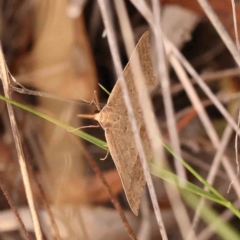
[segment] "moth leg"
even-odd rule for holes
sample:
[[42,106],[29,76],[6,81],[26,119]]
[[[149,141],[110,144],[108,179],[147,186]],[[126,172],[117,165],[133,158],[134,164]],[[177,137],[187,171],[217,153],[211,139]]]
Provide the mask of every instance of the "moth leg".
[[97,95],[97,91],[95,90],[94,89],[94,94],[93,99],[90,104],[90,105],[93,104],[94,104],[99,112],[100,112],[101,108],[100,110],[100,106]]
[[90,105],[94,104],[99,112],[101,109],[100,110],[100,106],[97,95],[97,91],[95,89],[94,91],[94,95],[92,101],[90,102],[83,99],[81,100],[89,104]]
[[91,103],[94,103],[96,107],[99,112],[101,111],[100,106],[98,99],[97,92],[98,91],[94,90],[93,95],[93,99]]
[[107,153],[104,158],[100,158],[100,160],[106,160],[106,158],[107,158],[109,154],[109,150],[108,149]]
[[99,125],[89,125],[87,126],[82,126],[72,130],[68,130],[68,132],[73,132],[81,129],[90,128],[97,128],[101,126]]

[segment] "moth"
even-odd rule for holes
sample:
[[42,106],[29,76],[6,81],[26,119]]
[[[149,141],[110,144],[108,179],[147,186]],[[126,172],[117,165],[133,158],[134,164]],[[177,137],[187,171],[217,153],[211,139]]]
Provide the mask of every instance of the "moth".
[[[139,206],[143,188],[146,183],[134,138],[131,126],[122,93],[121,87],[119,81],[117,81],[113,89],[105,106],[100,112],[93,115],[79,114],[78,116],[82,118],[90,118],[96,120],[104,130],[107,144],[111,155],[121,179],[128,202],[134,214],[138,215]],[[133,80],[133,74],[131,70],[130,63],[136,61],[137,53],[138,53],[141,68],[145,78],[147,86],[154,86],[156,81],[154,74],[151,58],[149,42],[149,35],[147,31],[140,39],[130,59],[123,72],[123,75],[125,79],[129,93],[129,95],[133,108],[139,132],[147,159],[149,162],[152,157],[152,152],[147,132],[145,126],[141,109],[138,99],[138,97]]]

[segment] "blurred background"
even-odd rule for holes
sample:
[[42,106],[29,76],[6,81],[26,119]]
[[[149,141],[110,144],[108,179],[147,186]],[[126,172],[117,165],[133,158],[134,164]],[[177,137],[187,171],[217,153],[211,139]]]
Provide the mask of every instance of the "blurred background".
[[[99,87],[98,82],[110,92],[117,79],[98,2],[94,0],[21,0],[0,0],[0,34],[2,47],[8,68],[17,81],[28,89],[58,96],[58,100],[52,98],[33,96],[26,90],[24,95],[14,91],[12,95],[13,99],[75,127],[93,125],[94,121],[77,119],[77,113],[95,113],[97,106],[81,103],[82,99],[91,103],[95,89],[102,107],[107,103],[108,95]],[[95,161],[101,170],[124,211],[131,226],[138,239],[161,239],[149,196],[146,188],[141,202],[140,213],[137,218],[130,210],[118,174],[110,155],[105,161],[98,160],[106,155],[105,151],[21,109],[14,107],[29,172],[36,205],[39,216],[44,239],[129,239],[128,234],[118,214],[112,205],[107,191],[87,161],[89,157]],[[240,85],[239,78],[240,72],[226,47],[196,1],[178,0],[162,0],[161,7],[162,30],[184,55],[231,114],[236,118],[236,108]],[[170,65],[168,65],[171,90],[182,154],[183,158],[206,179],[216,151],[210,141],[184,89]],[[11,197],[32,239],[36,239],[28,207],[5,102],[0,101],[0,177]],[[162,181],[154,177],[159,206],[162,210],[163,218],[169,239],[182,239],[170,202]],[[0,240],[25,239],[3,193],[0,193]],[[192,80],[192,84],[209,116],[218,136],[222,135],[227,122],[201,89]],[[231,37],[235,40],[231,0],[211,0],[210,3]],[[158,125],[161,130],[164,139],[168,140],[168,132],[161,88],[158,83],[151,91],[152,100]],[[135,42],[150,28],[147,22],[131,1],[124,1],[131,24]],[[127,64],[128,59],[115,8],[114,1],[107,1],[112,22],[114,26],[123,67]],[[213,186],[225,196],[230,180],[224,169],[220,166]],[[196,230],[200,239],[222,239],[213,232],[206,232],[207,225],[200,221]],[[234,134],[232,134],[224,154],[228,157],[229,162],[235,169]],[[46,201],[51,208],[60,233],[60,238],[54,230],[46,209]],[[103,128],[91,128],[84,131],[105,141]],[[237,199],[235,191],[233,189],[226,197],[233,202]],[[189,173],[188,180],[202,187]],[[220,213],[224,211],[223,207],[217,205],[213,208]],[[173,158],[167,155],[168,162],[174,169]],[[186,207],[191,219],[195,211]],[[240,14],[240,5],[236,2],[236,12]],[[230,219],[233,227],[237,222],[235,218]],[[151,9],[151,1],[146,2]],[[154,52],[155,45],[151,44]]]

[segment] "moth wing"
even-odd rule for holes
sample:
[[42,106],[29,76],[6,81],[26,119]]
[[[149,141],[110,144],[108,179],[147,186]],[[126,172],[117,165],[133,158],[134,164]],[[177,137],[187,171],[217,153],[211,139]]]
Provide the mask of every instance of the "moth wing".
[[131,132],[127,132],[123,134],[119,134],[118,132],[112,131],[114,129],[106,129],[105,132],[106,139],[109,149],[109,150],[121,179],[126,196],[128,202],[134,214],[138,216],[138,213],[142,191],[145,184],[145,180],[141,164],[136,148],[134,144],[133,136]]
[[[116,129],[112,128],[105,129],[105,134],[108,146],[113,159],[121,179],[126,196],[132,210],[137,216],[142,192],[145,181],[141,164],[135,143],[134,137],[130,126],[131,126],[129,121],[124,123],[124,127],[129,130],[121,134]],[[143,127],[143,120],[136,90],[134,85],[133,76],[131,69],[130,64],[136,61],[137,55],[139,57],[141,68],[145,77],[147,87],[155,84],[155,78],[151,58],[148,34],[148,32],[145,32],[139,41],[131,57],[123,72],[124,77],[126,82],[132,104],[134,108],[134,112],[140,132],[143,143],[144,149],[148,159],[149,160],[150,151],[149,142],[146,135],[146,131]],[[118,79],[111,93],[107,103],[108,109],[115,109],[115,114],[119,114],[121,116],[127,116],[127,110],[123,98],[120,84]],[[104,108],[102,111],[102,116],[104,113]]]
[[[130,64],[136,61],[137,55],[138,52],[141,68],[145,77],[146,83],[147,86],[151,86],[155,85],[156,80],[154,74],[151,57],[149,42],[149,33],[145,32],[140,39],[128,63],[124,69],[123,73],[127,86],[132,103],[135,107],[135,109],[139,109],[139,104],[137,94],[135,88],[132,71],[131,70]],[[115,106],[122,109],[126,112],[126,109],[125,104],[122,97],[122,92],[120,84],[118,79],[109,97],[107,104],[109,106]]]

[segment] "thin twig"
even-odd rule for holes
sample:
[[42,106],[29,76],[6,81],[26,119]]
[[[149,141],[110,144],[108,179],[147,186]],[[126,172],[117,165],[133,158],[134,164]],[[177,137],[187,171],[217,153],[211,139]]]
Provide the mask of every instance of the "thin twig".
[[227,32],[217,16],[210,5],[209,4],[207,0],[197,0],[212,23],[214,27],[222,39],[228,49],[232,55],[239,67],[240,67],[240,55],[238,50],[233,42],[231,38]]
[[[206,181],[210,184],[212,185],[213,184],[222,159],[222,158],[226,158],[223,155],[228,144],[232,135],[233,130],[229,124],[228,124],[223,133],[222,138],[214,158],[212,162],[210,170]],[[197,227],[197,225],[199,221],[200,213],[205,202],[203,198],[201,198],[194,215],[193,220],[192,226],[195,230]],[[207,188],[206,187],[203,189],[207,191]],[[191,237],[188,238],[191,239]]]
[[92,158],[91,156],[81,144],[80,145],[81,151],[84,155],[92,168],[96,175],[103,184],[105,187],[115,208],[117,211],[124,225],[128,232],[130,239],[135,240],[136,240],[136,237],[131,227],[128,222],[122,209],[119,203],[110,186],[106,180],[104,176],[96,163]]
[[[36,210],[33,198],[33,195],[27,168],[23,151],[22,147],[19,133],[12,106],[10,103],[7,103],[7,107],[11,125],[15,144],[19,163],[22,176],[24,185],[25,187],[26,195],[30,210],[33,222],[35,233],[37,240],[41,240],[43,239],[39,221]],[[4,58],[1,46],[0,48],[0,63],[1,75],[4,91],[4,93],[7,98],[11,99],[10,82],[8,71]]]
[[[240,98],[240,92],[236,92],[238,93],[227,94],[227,95],[221,93],[217,94],[216,95],[220,102],[221,101],[223,103],[229,103],[230,101],[237,100]],[[195,108],[193,106],[189,106],[185,108],[176,113],[176,119],[178,120],[185,116],[187,114],[191,111],[195,110]],[[205,100],[201,100],[202,104],[205,108],[209,106],[213,105],[212,101],[208,99],[203,99]]]
[[[240,71],[239,67],[236,68],[228,69],[215,72],[208,73],[204,73],[200,75],[201,77],[204,81],[205,82],[220,81],[218,80],[224,79],[228,77],[240,76]],[[171,87],[171,92],[172,94],[176,94],[183,90],[184,89],[181,83],[177,84],[176,84]],[[196,84],[197,82],[193,79],[191,79],[191,84]]]
[[170,51],[175,55],[178,60],[184,67],[191,76],[195,79],[197,83],[208,97],[213,103],[219,111],[224,117],[228,123],[232,126],[233,129],[237,132],[238,127],[237,124],[233,118],[220,102],[215,95],[207,85],[196,71],[187,60],[180,52],[166,37],[165,39],[171,48],[171,50]]
[[[168,74],[168,71],[166,63],[165,54],[162,37],[161,20],[161,11],[160,7],[161,5],[159,0],[152,0],[153,14],[154,23],[153,28],[154,33],[155,37],[156,49],[157,55],[156,53],[157,60],[158,79],[161,85],[162,89],[163,98],[165,111],[167,120],[168,131],[169,131],[171,145],[174,152],[177,156],[181,157],[181,153],[179,139],[173,106],[173,103],[170,90],[170,82]],[[175,159],[175,164],[177,175],[182,179],[186,179],[186,171],[184,167],[181,162]],[[184,181],[180,183],[184,186]]]
[[187,235],[190,234],[191,234],[192,238],[190,239],[195,240],[197,239],[193,228],[191,228],[191,223],[188,214],[187,210],[181,198],[178,190],[176,186],[172,185],[167,182],[164,182],[164,184],[167,194],[169,200],[173,211],[183,239],[187,239]]
[[[194,156],[194,155],[189,153],[189,152],[183,150],[183,156],[186,161],[194,165],[207,172],[209,172],[209,170],[211,166],[211,164],[203,161],[201,158],[201,156],[199,157]],[[225,181],[229,179],[226,174],[223,170],[219,170],[216,174],[217,177]],[[182,139],[182,143],[184,144],[184,142]]]
[[[183,65],[187,70],[192,77],[196,80],[199,85],[210,99],[212,100],[214,104],[219,110],[223,115],[234,130],[237,131],[237,125],[236,123],[226,110],[214,95],[208,87],[202,80],[195,70],[179,51],[180,50],[176,49],[172,44],[172,48],[171,50]],[[227,157],[223,158],[223,165],[231,180],[235,179],[234,175],[235,175],[233,170],[227,158],[225,158]],[[149,25],[152,25],[152,18],[151,13],[149,9],[145,8],[143,13],[142,11],[142,13],[146,20],[148,21]],[[235,190],[239,198],[240,198],[239,186],[239,182],[235,180],[234,184]],[[217,148],[219,147],[219,139],[214,145],[216,149]]]
[[122,75],[123,69],[121,64],[121,60],[120,58],[115,36],[114,31],[111,20],[109,18],[108,8],[106,4],[106,1],[102,0],[98,0],[99,5],[100,9],[103,19],[111,52],[115,68],[123,94],[123,98],[126,106],[129,119],[132,129],[136,146],[138,151],[144,174],[148,187],[156,217],[160,232],[161,236],[162,236],[163,240],[167,240],[168,239],[161,215],[158,203],[157,198],[153,184],[148,165],[141,140],[138,129],[132,106],[129,95],[126,83],[123,74]]
[[[229,193],[232,185],[234,181],[238,179],[239,175],[239,164],[238,149],[238,140],[239,136],[238,135],[238,131],[235,135],[235,158],[237,170],[236,172],[236,176],[234,180],[232,180],[229,186],[227,193]],[[238,129],[240,125],[240,111],[238,111]]]
[[240,46],[239,42],[238,29],[237,22],[236,11],[235,0],[231,0],[232,6],[233,20],[234,24],[235,38],[237,48],[240,52]]
[[7,201],[15,215],[20,225],[21,229],[22,230],[25,237],[25,239],[30,240],[30,239],[29,235],[21,218],[17,210],[18,209],[16,209],[11,197],[10,196],[10,195],[5,187],[5,186],[1,178],[0,179],[0,187],[2,190],[3,194],[4,194]]
[[[180,148],[174,114],[172,100],[171,98],[169,78],[167,72],[166,64],[165,63],[163,46],[158,48],[157,55],[162,59],[158,59],[158,72],[161,80],[160,83],[162,87],[162,91],[164,94],[163,98],[164,100],[165,110],[167,113],[167,119],[168,127],[171,137],[171,142],[174,150],[180,157]],[[175,191],[175,200],[171,202],[182,236],[185,236],[187,231],[190,229],[190,220],[188,216],[184,205],[177,191]],[[162,40],[161,35],[160,16],[159,18],[160,13],[160,9],[155,13],[156,17],[156,26],[152,24],[154,23],[151,19],[152,25],[151,26],[155,34],[157,45],[158,47]],[[133,0],[131,1],[138,10],[142,13],[144,12],[146,17],[147,15],[149,20],[152,15],[144,1],[137,1]],[[181,213],[185,213],[187,215],[184,215],[185,220],[184,225],[176,214],[179,210],[176,206],[177,206],[176,202],[181,202],[177,205],[182,209],[180,209]],[[175,163],[178,174],[182,175],[183,178],[184,172],[180,169],[184,167],[180,164],[178,165],[179,161],[175,160]],[[159,8],[158,4],[155,0],[153,9]]]
[[[191,101],[197,112],[199,117],[202,122],[205,129],[209,137],[213,143],[215,148],[217,148],[219,142],[217,134],[213,126],[211,121],[206,113],[206,112],[203,106],[192,85],[191,85],[187,75],[185,71],[177,60],[174,55],[171,54],[171,49],[167,42],[165,40],[166,47],[169,57],[169,59],[177,75],[184,87]],[[193,235],[192,234],[194,233],[190,233],[190,237],[187,239],[192,239]],[[192,229],[196,229],[193,226]]]
[[139,227],[139,231],[137,235],[137,239],[140,240],[152,239],[151,238],[151,211],[150,206],[148,202],[148,195],[147,190],[145,187],[141,201],[140,207],[141,209],[141,222]]
[[[163,148],[161,142],[162,137],[156,119],[154,115],[153,107],[148,94],[146,84],[145,85],[146,80],[141,68],[140,63],[141,59],[135,58],[136,61],[130,61],[130,66],[133,73],[134,78],[133,78],[136,89],[138,96],[139,101],[142,111],[145,124],[149,137],[151,146],[153,151],[153,161],[156,161],[161,166],[164,160],[164,155]],[[116,8],[118,17],[124,41],[129,59],[130,59],[131,55],[134,50],[134,38],[132,29],[129,17],[127,13],[126,7],[123,0],[116,0],[114,1]],[[147,209],[140,208],[145,212],[142,212],[142,227],[138,235],[142,239],[147,239],[145,235],[149,235],[149,224],[148,220],[149,216]],[[149,208],[146,202],[145,204],[145,208]]]
[[[10,85],[10,89],[15,91],[21,94],[24,94],[36,96],[43,97],[55,100],[63,101],[76,104],[87,104],[91,105],[92,103],[91,101],[83,100],[85,99],[80,100],[68,98],[64,98],[57,95],[41,91],[37,91],[29,89],[25,87],[20,83],[9,73],[9,76],[12,82],[16,84],[19,87],[14,86],[11,82]],[[99,104],[101,107],[105,105],[103,104]]]
[[[202,122],[215,148],[219,150],[220,151],[225,149],[222,145],[220,150],[219,146],[220,142],[217,134],[216,131],[213,126],[202,105],[200,100],[196,94],[186,74],[178,62],[177,59],[172,56],[170,56],[170,60],[176,72],[184,86],[188,94],[190,99],[195,107],[195,108],[198,113],[198,115]],[[224,152],[219,152],[220,156],[219,154],[214,160],[212,164],[212,166],[210,170],[210,176],[207,180],[211,185],[212,183],[214,178],[220,162],[221,158],[223,162],[223,164],[231,180],[235,179],[233,170],[228,160],[224,155],[222,158],[223,153]],[[195,228],[198,220],[198,215],[199,211],[196,212],[196,216],[194,219],[193,227]],[[228,140],[228,142],[231,134],[230,124],[229,126],[226,131],[227,131]],[[235,185],[235,189],[239,197],[240,197],[239,188]],[[167,48],[169,52],[170,51],[169,47],[167,44]],[[236,185],[239,185],[239,182],[235,182]],[[188,239],[189,239],[193,238],[190,235]],[[226,142],[221,143],[226,145]],[[168,42],[165,43],[168,44]]]
[[197,112],[200,119],[201,120],[206,131],[211,140],[216,143],[218,137],[216,132],[211,121],[206,113],[205,108],[204,108],[200,99],[197,95],[195,90],[191,84],[186,72],[185,71],[181,65],[176,57],[172,54],[171,50],[171,46],[168,41],[165,40],[165,46],[172,66],[184,88],[189,98]]
[[[200,101],[197,96],[187,77],[187,76],[183,71],[179,65],[177,63],[175,58],[175,72],[177,66],[178,68],[177,72],[181,71],[181,75],[185,74],[181,77],[180,78],[187,91],[191,91],[188,94],[195,107],[199,114],[199,116],[202,121],[204,120],[203,125],[204,125],[215,148],[218,149],[218,154],[214,160],[211,167],[207,181],[211,184],[212,184],[216,174],[216,172],[219,166],[221,158],[223,160],[222,162],[231,180],[235,179],[233,170],[226,157],[222,155],[231,135],[232,130],[230,124],[226,129],[226,133],[224,134],[228,135],[222,139],[224,140],[220,143],[216,132],[210,120],[206,114],[205,111],[202,106]],[[200,209],[201,209],[203,204],[203,199],[199,205],[194,218],[193,224],[193,228],[196,228],[196,226],[198,222]],[[239,197],[239,188],[236,186],[238,185],[239,187],[239,183],[235,182],[235,189]],[[188,80],[188,85],[187,82],[185,84],[185,80]],[[189,240],[193,237],[189,236]],[[221,143],[221,147],[219,146]],[[201,108],[201,113],[200,111]]]
[[[189,73],[190,74],[196,79],[199,85],[213,102],[226,119],[231,127],[238,133],[238,127],[232,116],[229,114],[209,88],[203,81],[192,66],[190,64],[175,47],[171,44],[171,49],[174,54],[177,58],[183,65]],[[223,157],[223,165],[227,172],[229,177],[232,182],[235,178],[235,175],[232,166],[230,165],[227,157]],[[219,147],[220,142],[216,132],[213,126],[211,128],[211,132],[213,132],[209,136],[215,148],[218,149]],[[239,181],[234,181],[235,189],[236,193],[240,199],[240,185]],[[200,113],[205,115],[206,120],[208,117],[204,111]],[[209,124],[208,127],[212,125],[210,120],[208,119]],[[191,88],[191,84],[188,84],[188,88]],[[195,106],[196,110],[200,110],[197,107],[198,106]],[[201,120],[203,116],[199,114]],[[184,78],[188,79],[186,76]],[[168,43],[170,43],[169,40]],[[196,96],[195,97],[197,100]]]
[[[223,106],[212,92],[205,82],[204,82],[200,76],[187,60],[175,46],[165,37],[164,36],[164,40],[168,42],[171,46],[171,50],[173,53],[179,60],[184,67],[201,88],[204,92],[214,104],[219,111],[225,118],[228,123],[230,123],[234,130],[237,132],[238,127],[235,121]],[[151,12],[149,8],[144,1],[142,1],[130,0],[143,16],[146,20],[150,26],[153,26],[153,17]],[[142,9],[139,7],[143,5]]]
[[[170,82],[167,69],[163,41],[162,37],[161,18],[161,8],[160,10],[161,3],[157,0],[152,0],[153,15],[154,23],[153,30],[155,34],[155,39],[157,55],[158,61],[157,62],[158,75],[162,90],[164,104],[167,120],[168,129],[170,137],[171,145],[173,150],[176,155],[181,157],[180,143],[179,139],[173,106],[173,104],[170,89]],[[190,227],[190,220],[185,207],[180,196],[178,191],[176,187],[170,187],[165,182],[166,187],[166,191],[168,196],[175,216],[183,239],[185,239],[189,230],[193,236],[192,239],[195,239],[193,230]],[[177,173],[180,178],[186,179],[186,173],[185,169],[182,164],[175,158],[175,165]],[[184,180],[181,184],[184,186]]]

